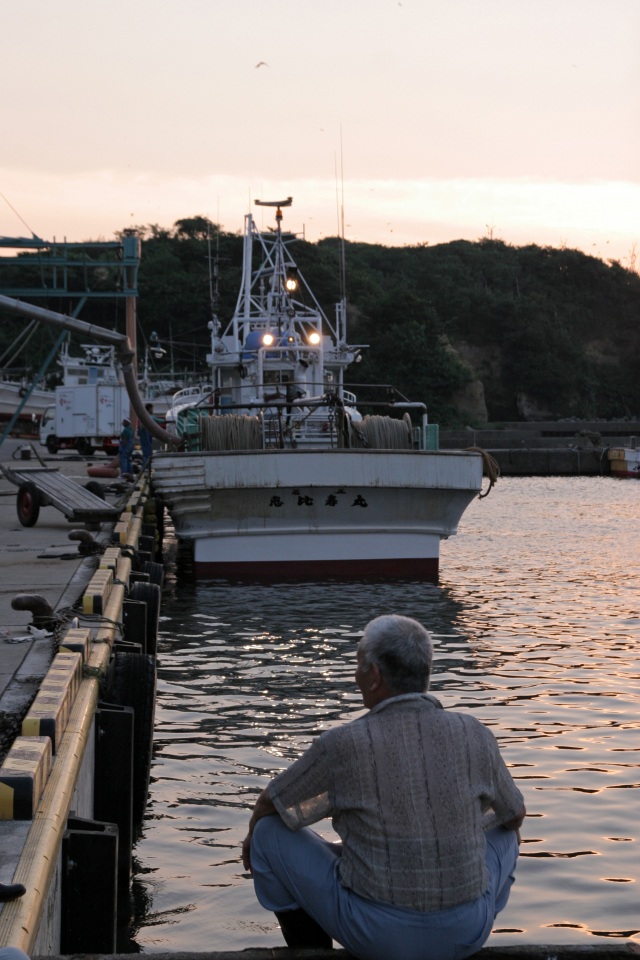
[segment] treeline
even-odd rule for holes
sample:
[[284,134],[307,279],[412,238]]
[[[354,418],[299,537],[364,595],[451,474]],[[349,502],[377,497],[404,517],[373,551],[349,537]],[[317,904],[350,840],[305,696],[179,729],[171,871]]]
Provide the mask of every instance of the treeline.
[[[606,263],[577,251],[534,246],[516,247],[486,239],[476,242],[457,241],[435,246],[386,247],[378,244],[344,243],[349,342],[370,344],[360,363],[347,373],[352,383],[392,383],[410,398],[426,401],[432,418],[447,426],[522,419],[575,417],[589,419],[640,416],[640,275],[614,262]],[[153,332],[168,351],[156,368],[203,373],[210,340],[208,325],[214,310],[224,323],[233,313],[241,280],[242,236],[219,231],[202,216],[177,221],[170,230],[151,225],[140,229],[143,249],[139,275],[138,317],[141,355]],[[340,240],[329,237],[317,243],[298,241],[291,252],[327,315],[340,297]],[[124,329],[124,305],[88,302],[81,315],[85,319]],[[6,343],[16,322],[4,319],[1,340]],[[53,335],[40,337],[40,350]],[[68,309],[56,302],[52,309]]]

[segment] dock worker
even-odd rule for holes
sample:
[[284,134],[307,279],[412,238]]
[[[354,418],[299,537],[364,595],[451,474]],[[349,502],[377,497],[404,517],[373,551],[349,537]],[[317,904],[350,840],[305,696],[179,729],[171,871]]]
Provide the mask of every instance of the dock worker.
[[[242,851],[244,867],[253,873],[255,893],[263,907],[274,912],[289,947],[330,947],[335,939],[359,960],[460,960],[478,951],[489,937],[496,915],[507,904],[518,856],[519,830],[526,813],[523,797],[508,771],[493,733],[470,713],[447,710],[428,691],[433,651],[429,634],[419,622],[401,615],[377,617],[368,624],[358,645],[355,679],[368,712],[353,721],[321,733],[301,757],[273,779],[257,798]],[[330,816],[342,843],[327,842],[308,826]]]
[[134,434],[131,426],[131,422],[128,418],[124,418],[122,422],[122,430],[119,439],[119,445],[118,452],[121,476],[126,479],[133,479],[133,472],[132,455],[134,447]]
[[[153,436],[148,428],[141,423],[139,427],[138,433],[142,457],[142,466],[144,467],[151,459],[153,451]],[[149,416],[153,417],[153,405],[149,403],[144,406]]]

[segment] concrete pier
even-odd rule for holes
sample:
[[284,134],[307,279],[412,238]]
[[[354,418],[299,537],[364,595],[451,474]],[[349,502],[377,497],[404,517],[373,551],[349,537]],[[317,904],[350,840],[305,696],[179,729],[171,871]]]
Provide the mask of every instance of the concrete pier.
[[[140,705],[152,719],[155,694],[155,658],[145,652],[150,635],[147,605],[139,602],[134,606],[137,645],[127,636],[125,608],[136,586],[155,598],[149,578],[133,569],[150,537],[144,535],[148,483],[145,476],[136,484],[118,483],[107,488],[106,501],[114,506],[110,522],[72,523],[56,507],[43,505],[36,524],[24,527],[19,519],[17,505],[18,486],[0,476],[0,776],[0,883],[21,883],[27,888],[24,897],[0,905],[0,945],[16,946],[31,954],[55,955],[70,947],[64,910],[70,906],[93,936],[104,918],[104,942],[111,951],[116,946],[117,898],[129,892],[130,851],[136,819],[132,810],[135,791],[133,751],[140,728],[137,702],[123,706],[112,678],[114,660],[120,665],[120,678],[135,663],[135,677],[150,703]],[[0,462],[15,468],[54,468],[84,487],[88,481],[86,461],[73,457],[40,463],[34,446],[26,458],[24,443],[9,440],[0,447]],[[107,691],[115,720],[129,722],[129,735],[116,728],[99,704]],[[104,782],[118,780],[117,796],[107,802],[99,786],[101,775]],[[77,908],[74,901],[90,883],[94,895]],[[146,754],[150,760],[151,719],[145,728]],[[117,757],[110,756],[105,744],[117,742]],[[95,516],[105,512],[98,497]],[[126,780],[127,761],[133,774]],[[140,622],[140,606],[146,610]]]
[[[480,960],[636,960],[640,955],[640,944],[635,943],[605,945],[588,944],[582,945],[545,945],[486,947],[475,955]],[[352,955],[341,949],[293,949],[283,948],[249,949],[242,951],[196,952],[153,953],[153,960],[353,960]],[[96,955],[65,955],[55,960],[130,960],[131,954],[111,955],[107,958]],[[388,960],[403,960],[399,955]]]

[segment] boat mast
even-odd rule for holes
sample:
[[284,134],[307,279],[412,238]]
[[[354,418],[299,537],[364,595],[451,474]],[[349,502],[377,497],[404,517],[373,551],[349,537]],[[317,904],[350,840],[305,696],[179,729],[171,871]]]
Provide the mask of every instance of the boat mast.
[[[250,329],[251,299],[252,269],[252,253],[254,228],[254,222],[251,213],[245,215],[245,228],[243,250],[243,271],[241,289],[241,296],[243,300],[243,308],[242,312],[243,322],[243,340],[245,340]],[[233,335],[237,343],[239,339],[238,319],[239,311],[235,310],[233,320]]]

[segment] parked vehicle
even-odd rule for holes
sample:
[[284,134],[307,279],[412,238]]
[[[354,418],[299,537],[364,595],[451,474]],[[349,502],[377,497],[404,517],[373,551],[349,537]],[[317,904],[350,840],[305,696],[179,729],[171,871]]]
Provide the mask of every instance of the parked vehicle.
[[117,452],[122,419],[129,416],[130,406],[126,388],[119,384],[99,384],[82,386],[58,386],[55,391],[55,403],[44,410],[40,425],[40,443],[45,446],[51,455],[64,448],[73,448],[86,457],[99,448],[111,456]]

